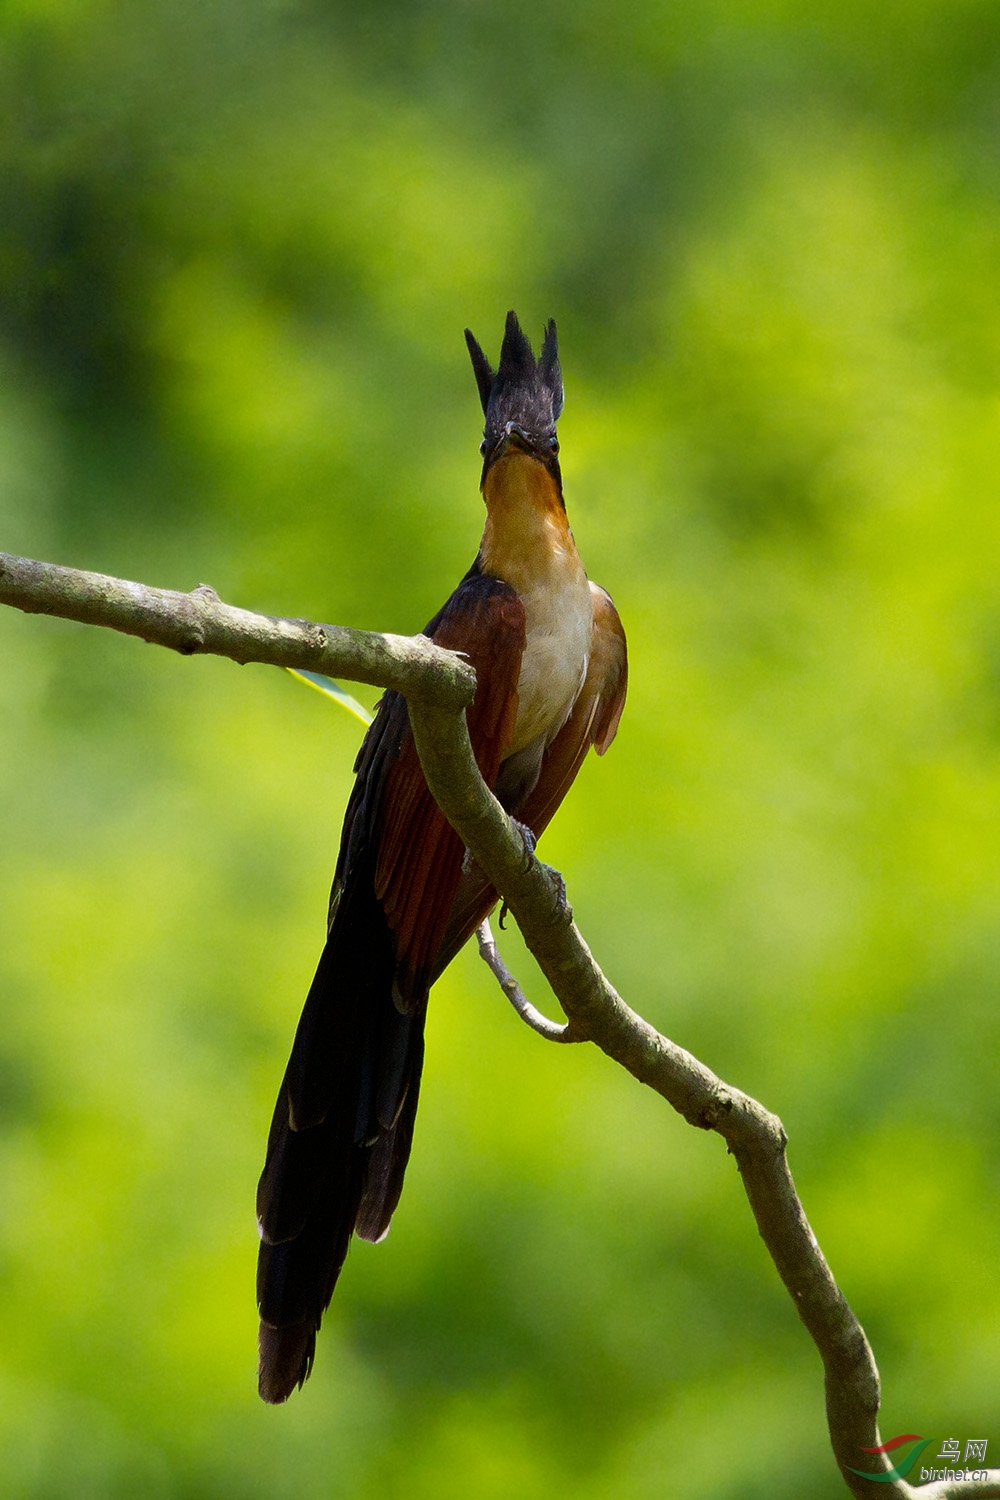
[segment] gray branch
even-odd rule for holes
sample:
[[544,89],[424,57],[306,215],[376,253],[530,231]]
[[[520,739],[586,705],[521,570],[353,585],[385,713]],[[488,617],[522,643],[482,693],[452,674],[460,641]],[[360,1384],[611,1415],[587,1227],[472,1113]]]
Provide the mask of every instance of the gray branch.
[[476,674],[459,654],[440,649],[424,636],[404,637],[252,613],[222,603],[213,589],[203,583],[190,593],[177,592],[0,553],[0,602],[28,612],[53,615],[87,624],[104,626],[186,654],[214,654],[242,663],[256,662],[329,675],[405,692],[408,697],[459,711],[473,701]]
[[[568,1019],[567,1034],[592,1041],[645,1085],[660,1093],[691,1125],[719,1133],[735,1157],[758,1228],[799,1315],[816,1344],[824,1366],[828,1423],[834,1453],[849,1491],[860,1500],[914,1497],[919,1493],[904,1480],[877,1483],[851,1471],[890,1472],[891,1459],[862,1452],[878,1444],[879,1377],[867,1338],[837,1285],[806,1218],[787,1163],[782,1122],[753,1099],[717,1078],[703,1063],[660,1034],[627,1006],[600,970],[573,921],[558,875],[539,863],[478,774],[463,713],[474,693],[474,673],[460,655],[441,650],[423,637],[406,638],[254,614],[225,605],[204,585],[188,595],[0,554],[0,604],[109,627],[188,654],[206,653],[312,671],[399,690],[407,697],[416,746],[431,791],[470,852],[506,902]],[[988,1480],[920,1486],[920,1497],[1000,1497],[1000,1471],[990,1471]]]

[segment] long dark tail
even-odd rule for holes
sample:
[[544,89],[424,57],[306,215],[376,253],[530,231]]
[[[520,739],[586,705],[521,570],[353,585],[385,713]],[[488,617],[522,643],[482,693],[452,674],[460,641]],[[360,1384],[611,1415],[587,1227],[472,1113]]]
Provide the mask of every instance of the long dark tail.
[[273,1117],[257,1202],[261,1240],[257,1289],[261,1321],[259,1391],[266,1402],[283,1402],[310,1372],[320,1320],[330,1300],[353,1233],[375,1241],[384,1236],[397,1203],[410,1150],[422,1062],[426,994],[410,1014],[401,1014],[392,1000],[395,966],[391,936],[367,871],[356,871],[342,896],[301,1017]]
[[[360,751],[342,836],[329,933],[298,1027],[274,1113],[257,1201],[261,1243],[258,1267],[258,1299],[261,1320],[259,1390],[265,1401],[282,1402],[309,1375],[322,1314],[328,1306],[353,1233],[374,1241],[384,1237],[400,1195],[411,1146],[423,1058],[423,1032],[429,986],[496,899],[479,870],[462,871],[462,847],[433,808],[412,749],[405,699],[387,692]],[[404,871],[409,879],[416,868],[408,855],[416,851],[424,860],[420,890],[428,901],[427,930],[434,931],[437,901],[450,916],[432,952],[414,966],[412,913],[389,882],[382,891],[401,931],[394,935],[377,891],[384,791],[401,764],[411,777],[394,786],[397,801],[384,816],[390,833],[401,842]],[[413,826],[399,812],[400,800]]]

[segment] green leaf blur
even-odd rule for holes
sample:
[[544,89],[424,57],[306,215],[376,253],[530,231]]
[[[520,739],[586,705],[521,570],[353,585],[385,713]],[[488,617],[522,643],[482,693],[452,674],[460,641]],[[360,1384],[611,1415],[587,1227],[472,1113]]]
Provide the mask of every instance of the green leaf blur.
[[290,675],[305,685],[314,689],[358,720],[366,727],[373,722],[373,717],[352,695],[348,693],[334,680],[323,674],[288,668]]
[[[407,633],[422,627],[470,563],[479,537],[479,407],[461,336],[468,323],[494,356],[509,306],[537,339],[548,315],[558,320],[568,398],[561,434],[568,507],[589,572],[613,593],[630,635],[632,694],[613,752],[587,766],[544,843],[603,967],[635,1009],[784,1118],[798,1182],[822,1245],[873,1341],[884,1379],[883,1433],[988,1435],[1000,1461],[1000,1093],[997,1088],[1000,899],[1000,12],[985,0],[633,2],[472,0],[9,0],[0,17],[0,548],[176,588],[206,582],[243,607]],[[122,637],[3,610],[0,626],[0,1466],[9,1500],[492,1500],[836,1497],[818,1361],[760,1246],[731,1159],[594,1052],[548,1047],[521,1026],[469,952],[436,988],[414,1159],[389,1241],[352,1250],[306,1389],[276,1412],[255,1397],[254,1192],[273,1098],[316,957],[360,726],[275,670],[176,657]],[[511,933],[504,952],[540,1004],[545,993]]]

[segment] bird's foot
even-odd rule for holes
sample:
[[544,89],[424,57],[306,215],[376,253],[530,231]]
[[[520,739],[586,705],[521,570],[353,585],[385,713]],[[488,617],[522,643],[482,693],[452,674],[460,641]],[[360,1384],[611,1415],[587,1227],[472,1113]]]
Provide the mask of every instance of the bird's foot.
[[537,838],[534,832],[528,825],[521,822],[511,817],[512,824],[521,836],[529,855],[534,855],[537,847]]
[[548,876],[554,888],[556,910],[559,917],[567,922],[572,921],[573,913],[567,895],[567,889],[565,880],[560,871],[549,865],[541,864],[541,868]]
[[[539,861],[540,868],[548,876],[553,888],[556,914],[558,918],[567,922],[572,921],[572,909],[568,901],[565,881],[560,871]],[[512,817],[511,822],[522,837],[529,860],[536,857],[537,838],[532,829]],[[506,900],[501,905],[498,920],[498,926],[502,931],[509,910]]]
[[[537,837],[529,826],[512,817],[510,821],[515,829],[520,835],[525,846],[529,864],[536,852]],[[501,930],[505,930],[505,920],[509,911],[508,903],[503,900],[498,917],[498,925]]]

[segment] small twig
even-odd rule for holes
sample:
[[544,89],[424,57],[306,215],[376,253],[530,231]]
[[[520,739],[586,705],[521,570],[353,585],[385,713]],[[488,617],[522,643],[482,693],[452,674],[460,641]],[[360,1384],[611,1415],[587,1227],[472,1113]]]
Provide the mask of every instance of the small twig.
[[586,1038],[573,1031],[571,1022],[558,1023],[548,1018],[527,999],[499,952],[488,919],[484,919],[476,931],[480,955],[496,978],[502,990],[521,1019],[533,1030],[550,1041],[561,1043],[583,1042]]

